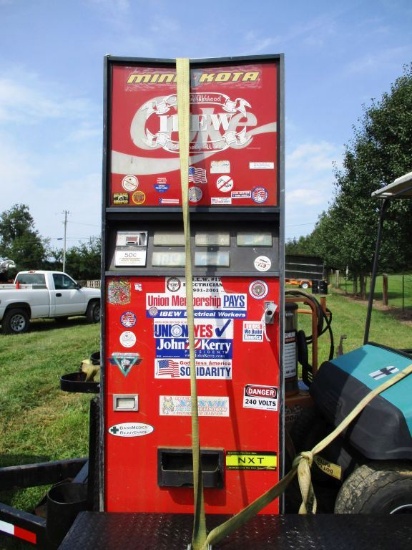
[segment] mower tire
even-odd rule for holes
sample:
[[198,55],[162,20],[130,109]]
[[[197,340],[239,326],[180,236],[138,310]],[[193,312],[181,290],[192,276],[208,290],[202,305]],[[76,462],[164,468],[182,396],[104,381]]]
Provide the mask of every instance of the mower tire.
[[369,513],[384,514],[397,514],[412,513],[412,474],[411,465],[407,463],[383,462],[374,462],[357,467],[343,484],[336,499],[334,510],[336,514],[365,514]]

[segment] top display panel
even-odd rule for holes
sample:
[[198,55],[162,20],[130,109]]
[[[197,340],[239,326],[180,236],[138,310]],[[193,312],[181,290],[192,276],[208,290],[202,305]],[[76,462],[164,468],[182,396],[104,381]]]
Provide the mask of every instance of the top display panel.
[[[281,130],[279,118],[279,58],[261,60],[250,59],[223,63],[191,64],[190,107],[190,145],[189,196],[190,206],[225,207],[248,206],[257,207],[278,205],[279,182],[279,134]],[[108,118],[107,122],[108,180],[108,207],[167,207],[182,206],[181,193],[175,65],[156,64],[152,66],[137,60],[109,61],[107,74]]]

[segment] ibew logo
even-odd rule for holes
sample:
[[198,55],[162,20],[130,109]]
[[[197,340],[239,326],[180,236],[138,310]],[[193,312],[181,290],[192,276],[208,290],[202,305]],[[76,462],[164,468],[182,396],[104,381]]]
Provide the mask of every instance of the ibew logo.
[[[250,144],[253,134],[249,129],[257,126],[257,120],[255,115],[247,110],[251,105],[244,98],[237,98],[233,100],[225,94],[213,92],[207,94],[191,93],[191,105],[195,104],[198,112],[190,114],[190,152],[215,151],[221,151],[230,148],[243,148]],[[176,110],[176,95],[156,97],[142,105],[135,114],[131,124],[131,135],[133,143],[141,149],[150,150],[161,148],[170,152],[179,152],[178,131],[178,116]]]

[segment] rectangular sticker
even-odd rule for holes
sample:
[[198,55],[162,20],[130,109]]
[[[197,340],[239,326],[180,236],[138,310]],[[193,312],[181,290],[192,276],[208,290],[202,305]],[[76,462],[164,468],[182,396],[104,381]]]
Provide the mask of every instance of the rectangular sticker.
[[[220,277],[194,277],[193,282],[193,302],[195,319],[243,319],[247,318],[248,297],[246,293],[226,293]],[[187,314],[186,301],[186,294],[184,278],[179,277],[167,278],[165,293],[146,293],[146,314],[148,318],[162,319],[166,318],[185,319]]]
[[[155,361],[155,379],[190,379],[190,359],[157,359]],[[232,379],[232,360],[217,360],[209,359],[207,360],[196,360],[196,377],[199,379],[221,379],[228,380]]]
[[369,376],[373,378],[375,380],[379,380],[388,376],[390,376],[400,371],[399,370],[398,368],[393,366],[387,366],[373,372],[369,373]]
[[255,451],[227,451],[226,456],[226,470],[277,470],[277,452],[261,451],[263,452]]
[[[207,320],[196,320],[194,328],[195,344],[195,352],[197,360],[212,360],[216,361],[231,360],[233,355],[233,321],[230,319],[218,319],[212,318]],[[185,319],[166,320],[156,318],[154,321],[154,337],[156,348],[156,358],[174,360],[185,359],[189,359],[188,332],[188,325]]]
[[131,266],[136,267],[146,267],[146,249],[135,250],[129,249],[131,250],[115,250],[115,267],[129,267]]
[[242,340],[245,342],[263,342],[263,338],[264,330],[263,323],[259,321],[243,321],[243,336]]
[[210,166],[210,173],[214,174],[225,173],[230,173],[231,168],[230,165],[230,161],[228,160],[222,160],[218,161],[216,160],[212,160]]
[[265,169],[274,170],[275,166],[274,162],[250,162],[249,164],[249,168],[252,169],[258,169],[256,170]]
[[[159,414],[162,416],[191,416],[191,396],[159,396]],[[224,396],[220,397],[208,396],[198,396],[198,416],[229,417],[229,398]]]
[[249,384],[244,387],[243,406],[245,408],[250,408],[269,411],[277,411],[278,407],[278,388],[274,386],[258,385]]

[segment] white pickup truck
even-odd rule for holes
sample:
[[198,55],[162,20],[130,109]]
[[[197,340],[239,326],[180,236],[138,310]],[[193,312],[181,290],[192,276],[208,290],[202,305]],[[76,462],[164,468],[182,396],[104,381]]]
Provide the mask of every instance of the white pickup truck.
[[0,284],[0,320],[3,334],[17,334],[29,331],[30,319],[47,318],[57,318],[64,319],[70,316],[76,316],[85,315],[89,322],[100,322],[100,300],[101,294],[100,289],[82,287],[68,275],[62,272],[37,271],[23,271],[18,273],[13,284]]

